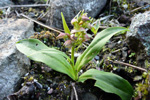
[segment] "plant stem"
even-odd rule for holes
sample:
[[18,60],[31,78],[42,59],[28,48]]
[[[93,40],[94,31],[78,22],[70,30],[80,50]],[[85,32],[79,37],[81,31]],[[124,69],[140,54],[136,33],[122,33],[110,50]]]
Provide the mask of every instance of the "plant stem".
[[72,65],[75,77],[75,80],[78,80],[78,74],[74,67],[75,67],[74,64],[74,58],[75,46],[73,45],[71,49],[71,57]]
[[72,46],[71,55],[72,65],[74,68],[74,56],[75,46]]

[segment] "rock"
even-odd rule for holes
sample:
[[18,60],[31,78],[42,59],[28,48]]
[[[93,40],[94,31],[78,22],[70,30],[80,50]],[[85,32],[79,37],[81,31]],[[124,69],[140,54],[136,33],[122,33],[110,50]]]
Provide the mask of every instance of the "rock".
[[97,56],[93,57],[97,60],[99,60],[99,56]]
[[141,2],[146,2],[150,4],[150,0],[133,0],[133,1],[138,3]]
[[35,86],[39,89],[42,89],[43,87],[44,86],[37,81],[34,81]]
[[[7,96],[7,100],[23,100],[21,99],[26,100],[31,100],[32,97],[32,99],[33,100],[34,96],[35,97],[34,95],[36,90],[36,85],[35,87],[34,82],[26,82],[26,83],[19,91]],[[35,100],[36,100],[36,99],[35,98]]]
[[44,3],[42,4],[46,3],[47,0],[14,0],[12,1],[16,4],[24,4],[22,5],[27,4],[31,4],[40,3]]
[[94,94],[90,93],[85,93],[82,98],[82,100],[98,100],[98,99]]
[[12,5],[13,4],[11,0],[0,0],[0,7],[9,6],[7,5]]
[[150,11],[148,11],[146,12],[141,14],[141,13],[136,15],[136,16],[133,17],[129,30],[130,29],[130,31],[128,31],[126,35],[127,41],[128,44],[131,49],[135,52],[139,54],[144,52],[147,56],[150,56]]
[[52,94],[53,92],[53,88],[49,89],[50,90],[46,93],[48,94]]
[[116,45],[117,44],[113,42],[113,43],[108,44],[108,48],[113,49]]
[[35,13],[33,12],[29,12],[29,15],[28,16],[32,18],[35,17]]
[[70,23],[72,18],[75,17],[76,14],[78,14],[78,12],[84,9],[87,14],[88,12],[88,16],[90,17],[94,17],[98,15],[104,7],[106,4],[107,0],[68,0],[70,1],[66,0],[50,0],[50,14],[48,14],[48,19],[47,23],[57,28],[62,28],[62,25],[61,12],[63,12],[65,18],[68,25],[68,26],[72,26],[71,25]]
[[126,61],[127,56],[127,54],[128,56],[127,51],[122,51],[122,60],[125,61]]
[[30,61],[29,60],[26,56],[22,54],[16,49],[15,44],[18,41],[22,39],[27,38],[32,35],[33,35],[34,31],[33,30],[33,23],[26,19],[8,19],[6,20],[0,20],[0,28],[1,26],[0,33],[0,100],[2,100],[2,98],[14,92],[16,86],[18,81],[22,76],[23,75],[27,72],[27,70],[30,65]]

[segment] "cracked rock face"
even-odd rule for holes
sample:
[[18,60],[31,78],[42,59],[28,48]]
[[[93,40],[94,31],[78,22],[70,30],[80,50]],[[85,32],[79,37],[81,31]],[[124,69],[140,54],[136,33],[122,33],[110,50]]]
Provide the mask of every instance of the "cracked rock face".
[[31,22],[26,19],[9,19],[5,20],[0,20],[0,100],[2,100],[2,98],[14,92],[15,88],[17,85],[18,80],[26,73],[29,66],[30,66],[30,62],[28,58],[24,55],[22,54],[16,49],[15,44],[18,41],[22,39],[28,38],[29,36],[33,35],[34,31],[33,30],[33,22]]
[[107,1],[108,0],[50,0],[50,11],[48,15],[49,15],[48,18],[49,18],[47,23],[48,23],[52,26],[56,27],[57,28],[62,28],[62,25],[61,12],[63,12],[65,18],[68,25],[71,26],[70,22],[73,17],[77,14],[78,14],[78,12],[84,9],[85,12],[88,13],[89,18],[90,17],[94,17],[98,15],[105,6]]
[[137,14],[137,15],[133,17],[129,30],[130,29],[130,31],[128,31],[126,35],[127,39],[127,42],[129,46],[133,51],[138,53],[145,52],[147,56],[149,56],[150,58],[150,11],[148,11],[146,12],[141,14]]

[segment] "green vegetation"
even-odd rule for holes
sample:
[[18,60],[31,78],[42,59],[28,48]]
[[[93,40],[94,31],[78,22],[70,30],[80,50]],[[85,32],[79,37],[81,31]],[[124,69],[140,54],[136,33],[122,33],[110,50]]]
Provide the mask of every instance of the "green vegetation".
[[[94,26],[91,23],[91,19],[87,15],[86,13],[82,12],[80,12],[72,19],[71,24],[75,27],[70,31],[67,25],[64,17],[62,13],[62,17],[63,23],[65,33],[61,33],[57,36],[57,40],[58,39],[64,38],[65,42],[64,44],[67,48],[71,48],[71,58],[68,56],[63,52],[47,46],[39,40],[37,39],[27,39],[17,42],[16,46],[19,51],[26,55],[31,59],[35,61],[42,62],[52,68],[52,69],[62,73],[66,74],[74,80],[74,81],[79,82],[83,82],[89,79],[97,80],[96,81],[95,86],[100,88],[106,92],[113,93],[114,93],[120,96],[122,100],[130,100],[133,94],[133,90],[131,85],[130,85],[128,81],[119,76],[109,72],[100,71],[95,69],[90,69],[80,75],[78,74],[82,68],[84,68],[99,52],[110,38],[117,33],[126,31],[129,30],[123,27],[112,27],[104,30],[98,33],[97,32],[99,27],[97,22]],[[86,49],[76,60],[76,63],[75,60],[74,53],[78,51],[83,42],[87,41],[90,37],[89,34],[86,33],[86,29],[90,29],[96,36],[90,44]]]

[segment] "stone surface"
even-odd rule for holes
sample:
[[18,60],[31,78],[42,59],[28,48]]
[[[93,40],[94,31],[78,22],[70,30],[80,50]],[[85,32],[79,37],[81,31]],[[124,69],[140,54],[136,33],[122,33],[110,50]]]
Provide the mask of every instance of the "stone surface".
[[88,16],[90,17],[94,17],[98,15],[104,7],[106,4],[107,0],[50,0],[50,13],[48,18],[49,18],[47,23],[48,23],[52,26],[56,27],[57,28],[62,28],[62,25],[61,12],[63,12],[65,18],[68,25],[71,26],[70,22],[73,17],[77,14],[78,14],[78,12],[84,9],[87,14],[88,12]]
[[135,52],[139,54],[145,52],[147,56],[150,56],[150,11],[148,11],[146,12],[141,14],[141,13],[136,15],[136,16],[133,17],[129,30],[130,29],[130,31],[128,31],[126,35],[127,39],[127,42],[130,48]]
[[94,94],[90,93],[85,93],[82,98],[82,100],[98,100],[98,99]]
[[8,95],[14,92],[16,84],[21,77],[26,73],[28,68],[30,64],[30,62],[28,58],[24,55],[22,54],[16,49],[15,44],[18,41],[22,39],[27,38],[33,34],[34,33],[33,28],[33,22],[31,22],[26,19],[8,19],[6,20],[0,20],[0,100],[2,100],[3,97]]
[[139,3],[137,2],[142,2],[140,1],[146,2],[150,4],[150,0],[134,0],[132,1]]
[[11,0],[0,0],[0,7],[11,5],[13,4]]

